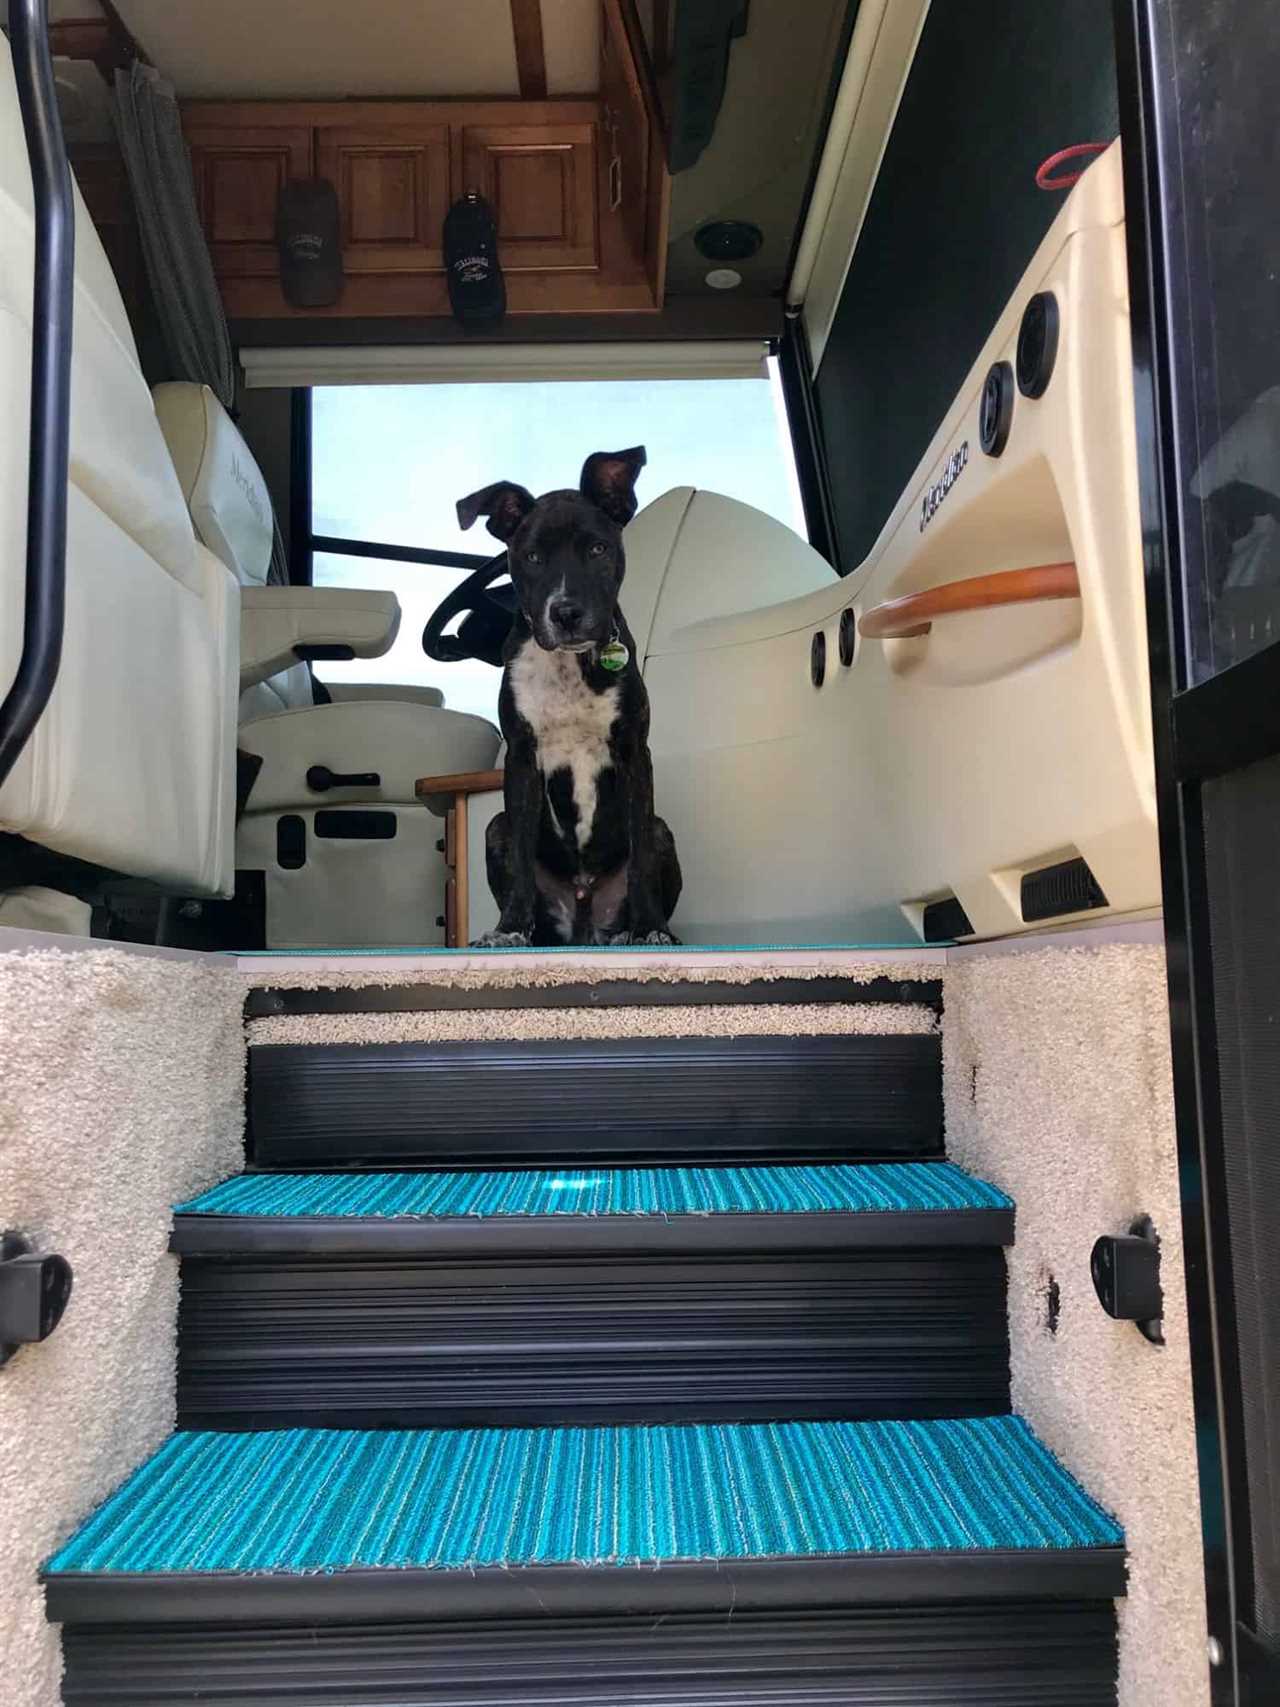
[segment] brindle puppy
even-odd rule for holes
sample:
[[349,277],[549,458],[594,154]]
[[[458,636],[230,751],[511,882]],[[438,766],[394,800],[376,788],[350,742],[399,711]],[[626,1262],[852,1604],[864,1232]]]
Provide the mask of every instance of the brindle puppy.
[[503,811],[489,825],[486,852],[490,886],[501,910],[499,925],[476,946],[674,943],[668,924],[681,890],[681,875],[672,832],[654,810],[652,765],[648,748],[649,704],[633,639],[617,601],[625,570],[622,528],[636,512],[635,481],[646,460],[643,448],[591,455],[583,466],[579,490],[556,490],[537,498],[513,482],[496,483],[458,502],[457,511],[464,530],[483,514],[490,532],[505,543],[519,607],[506,647],[498,716],[507,745]]

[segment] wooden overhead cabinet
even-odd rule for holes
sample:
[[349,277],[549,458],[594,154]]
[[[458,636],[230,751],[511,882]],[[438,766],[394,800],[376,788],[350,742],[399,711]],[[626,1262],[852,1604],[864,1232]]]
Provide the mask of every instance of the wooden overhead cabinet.
[[[476,101],[189,102],[182,108],[201,214],[228,314],[234,318],[412,316],[449,314],[442,248],[442,225],[450,203],[469,189],[483,194],[495,210],[510,313],[642,312],[660,309],[666,233],[666,182],[656,104],[616,0],[603,0],[600,94],[576,99]],[[287,179],[315,175],[334,182],[341,215],[346,283],[340,300],[330,308],[294,309],[280,289],[275,238],[276,203]]]

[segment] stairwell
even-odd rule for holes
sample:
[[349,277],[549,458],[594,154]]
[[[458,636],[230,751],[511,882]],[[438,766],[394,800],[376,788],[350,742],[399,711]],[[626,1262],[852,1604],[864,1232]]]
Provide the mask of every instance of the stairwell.
[[44,1572],[48,1617],[64,1623],[64,1701],[82,1707],[204,1702],[215,1707],[453,1707],[526,1703],[990,1703],[1088,1707],[1116,1701],[1115,1599],[1126,1589],[1121,1530],[1010,1409],[1005,1259],[1017,1206],[944,1156],[937,980],[916,975],[689,986],[634,982],[583,1019],[571,984],[527,990],[496,1010],[488,986],[260,990],[251,994],[247,1169],[178,1207],[171,1242],[183,1268],[178,1347],[178,1430],[56,1552]]

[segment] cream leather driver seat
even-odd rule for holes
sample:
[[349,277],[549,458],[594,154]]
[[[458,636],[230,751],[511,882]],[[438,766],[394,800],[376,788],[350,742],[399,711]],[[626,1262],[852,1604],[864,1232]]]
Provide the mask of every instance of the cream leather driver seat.
[[[233,884],[234,752],[239,588],[218,557],[197,542],[141,370],[126,314],[103,249],[77,190],[65,621],[60,668],[50,701],[0,793],[0,924],[88,932],[89,903],[70,894],[83,870],[64,861],[155,883],[173,894],[211,896],[230,893]],[[6,405],[0,438],[0,697],[7,692],[17,668],[23,635],[34,225],[30,175],[8,43],[0,36],[0,394]]]
[[234,572],[242,588],[239,749],[261,761],[236,833],[236,871],[263,874],[266,947],[411,945],[442,943],[445,879],[441,821],[415,802],[414,781],[424,775],[487,770],[498,752],[498,730],[482,718],[443,709],[436,689],[346,686],[331,703],[315,703],[306,656],[376,657],[390,649],[399,625],[399,603],[390,592],[266,585],[273,535],[271,504],[261,472],[236,426],[207,387],[175,382],[156,387],[155,407],[199,538]]

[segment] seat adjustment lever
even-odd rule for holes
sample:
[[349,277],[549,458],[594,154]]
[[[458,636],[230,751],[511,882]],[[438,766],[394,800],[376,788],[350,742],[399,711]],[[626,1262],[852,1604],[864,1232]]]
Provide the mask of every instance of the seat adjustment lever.
[[381,786],[380,773],[372,772],[343,774],[336,773],[324,765],[313,765],[306,771],[306,783],[309,790],[322,793],[338,787],[353,787],[376,788]]

